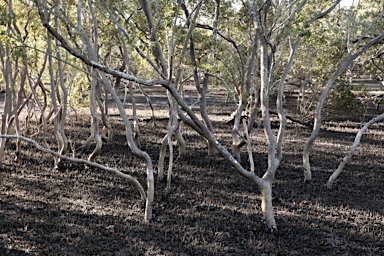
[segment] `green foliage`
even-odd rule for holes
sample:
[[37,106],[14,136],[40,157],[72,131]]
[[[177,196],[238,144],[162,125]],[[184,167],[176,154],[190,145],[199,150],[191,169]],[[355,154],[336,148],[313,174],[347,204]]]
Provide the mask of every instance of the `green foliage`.
[[[359,110],[359,105],[357,102],[357,95],[352,92],[352,88],[350,84],[344,81],[341,81],[330,93],[328,97],[327,106],[329,111],[333,113],[346,113],[350,114],[354,112],[358,112]],[[363,92],[364,88],[362,85],[361,89]]]

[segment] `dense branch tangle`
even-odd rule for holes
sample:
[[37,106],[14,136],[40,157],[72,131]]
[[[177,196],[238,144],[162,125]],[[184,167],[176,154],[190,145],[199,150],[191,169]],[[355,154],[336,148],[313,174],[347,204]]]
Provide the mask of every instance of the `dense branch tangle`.
[[[88,142],[96,141],[95,149],[88,157],[89,162],[95,162],[102,146],[99,123],[99,110],[101,114],[102,126],[112,133],[107,117],[107,104],[103,108],[100,99],[102,92],[110,94],[116,104],[125,126],[126,141],[132,152],[144,160],[147,167],[147,182],[145,220],[151,220],[154,195],[154,170],[151,158],[146,152],[139,148],[139,131],[132,90],[132,83],[137,83],[145,87],[159,85],[165,88],[164,95],[168,98],[169,110],[168,131],[163,137],[158,164],[158,177],[162,178],[164,170],[164,162],[167,147],[169,151],[169,162],[167,180],[167,190],[171,191],[171,183],[173,156],[172,138],[176,138],[180,153],[186,154],[186,146],[180,130],[179,119],[191,127],[207,141],[209,156],[219,152],[235,170],[258,186],[261,192],[262,210],[268,227],[272,229],[276,227],[272,204],[272,187],[277,169],[283,157],[283,143],[286,119],[283,103],[284,88],[300,43],[305,36],[307,27],[333,10],[339,1],[332,4],[322,3],[321,10],[297,21],[307,4],[307,0],[297,1],[250,1],[250,5],[244,5],[246,29],[241,30],[242,39],[232,32],[235,28],[234,23],[222,21],[231,15],[222,10],[231,3],[220,1],[198,1],[192,6],[182,1],[173,2],[171,8],[159,1],[141,0],[137,2],[99,1],[79,1],[72,6],[65,1],[55,1],[51,4],[46,1],[35,1],[41,22],[49,34],[48,54],[56,50],[58,73],[54,72],[55,63],[52,58],[47,57],[52,87],[50,97],[53,104],[56,136],[59,150],[55,155],[58,160],[64,153],[67,143],[62,128],[65,121],[66,91],[61,57],[68,53],[80,60],[86,68],[90,86],[91,133]],[[214,77],[221,81],[232,95],[235,114],[232,136],[232,144],[233,155],[214,137],[214,129],[208,113],[206,104],[209,80]],[[252,152],[251,132],[257,113],[261,113],[263,129],[268,148],[268,166],[262,177],[256,176]],[[111,77],[128,80],[133,108],[133,131],[124,107],[111,83]],[[179,85],[184,75],[193,77],[200,108],[197,114],[182,98],[183,89]],[[249,171],[241,165],[240,148],[245,144],[251,166]],[[280,126],[277,137],[271,126],[270,113],[277,113]],[[252,111],[247,122],[241,119],[248,102]],[[270,109],[270,97],[277,90],[276,110]],[[222,57],[227,52],[236,53],[236,58]],[[207,42],[198,42],[202,33]],[[304,28],[300,27],[301,22],[306,24]],[[339,69],[334,77],[340,74]]]

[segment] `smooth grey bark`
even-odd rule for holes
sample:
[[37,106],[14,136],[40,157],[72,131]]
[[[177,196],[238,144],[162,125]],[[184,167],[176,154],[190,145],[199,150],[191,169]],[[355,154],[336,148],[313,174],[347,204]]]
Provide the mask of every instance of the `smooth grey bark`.
[[282,146],[283,148],[283,142],[286,126],[287,118],[284,110],[283,103],[283,99],[284,87],[286,79],[291,68],[294,60],[295,54],[300,43],[301,37],[298,37],[294,43],[292,43],[292,37],[289,41],[290,47],[290,54],[288,62],[285,68],[279,83],[278,94],[276,101],[277,108],[277,112],[279,117],[280,123],[278,132],[277,137],[276,161],[277,161],[276,165],[279,166],[282,159],[283,151]]
[[349,54],[343,58],[338,66],[337,70],[333,73],[324,90],[319,99],[316,107],[315,114],[313,130],[310,136],[307,141],[303,151],[304,180],[312,180],[312,174],[309,159],[310,152],[311,148],[315,141],[319,133],[321,125],[322,115],[322,108],[324,104],[326,99],[334,85],[336,80],[349,65],[359,56],[365,52],[371,47],[380,41],[384,39],[384,32],[374,38],[364,45],[357,51],[353,54]]
[[368,122],[360,129],[356,135],[354,142],[349,152],[340,162],[338,167],[329,178],[327,184],[327,188],[331,189],[337,178],[341,173],[344,169],[345,165],[349,163],[353,155],[360,143],[361,138],[365,131],[369,129],[373,124],[378,122],[384,119],[384,113],[380,115],[373,118]]
[[[240,126],[242,115],[248,101],[252,100],[251,94],[252,74],[254,70],[256,55],[258,44],[258,34],[256,31],[254,38],[252,46],[251,55],[248,63],[247,76],[244,89],[239,96],[239,102],[237,103],[237,107],[234,118],[234,123],[232,129],[232,151],[236,158],[241,161],[240,153],[240,149],[244,143],[243,136],[240,136]],[[254,109],[251,111],[250,120],[247,129],[249,133],[253,130],[253,126],[256,117],[255,112],[257,106],[253,106]],[[250,105],[253,105],[253,102],[250,102]],[[243,67],[242,70],[246,68]]]
[[[151,11],[147,7],[151,4],[146,0],[142,0],[141,2],[151,33],[151,40],[157,45],[152,50],[154,56],[157,63],[160,67],[162,72],[160,75],[167,78],[171,86],[176,88],[180,77],[181,73],[178,73],[174,83],[171,83],[173,79],[173,63],[175,46],[174,44],[174,40],[176,24],[176,20],[175,18],[170,35],[164,24],[162,19],[159,18],[159,22],[166,32],[166,37],[168,53],[167,67],[163,54],[155,27],[153,25],[153,19]],[[158,164],[158,178],[163,180],[164,170],[164,164],[167,145],[169,149],[169,157],[166,192],[171,190],[171,184],[173,165],[173,151],[172,136],[177,133],[177,142],[180,143],[180,154],[184,154],[186,149],[185,146],[185,142],[181,135],[179,128],[179,122],[177,118],[177,108],[173,98],[167,90],[167,92],[169,107],[169,111],[168,130],[162,141],[162,146],[160,152]],[[160,14],[158,2],[154,0],[155,9],[159,17],[161,17]],[[180,3],[179,1],[178,7],[179,9]]]
[[120,71],[114,71],[96,61],[89,59],[83,54],[70,47],[66,40],[49,24],[50,17],[44,12],[44,8],[40,1],[36,1],[39,13],[42,23],[47,29],[47,31],[60,41],[63,47],[72,55],[80,59],[88,66],[99,70],[104,85],[116,103],[120,114],[125,124],[126,134],[126,138],[129,146],[134,154],[144,159],[147,165],[147,190],[146,203],[144,215],[144,219],[148,221],[152,219],[152,214],[154,195],[154,181],[152,160],[146,152],[140,150],[134,142],[129,119],[125,112],[125,110],[118,96],[103,71],[111,71],[106,73],[126,79],[130,76],[130,81],[139,82],[149,85],[157,84],[159,80],[149,80],[140,79]]
[[[54,123],[54,133],[57,143],[59,151],[62,147],[63,141],[60,133],[59,130],[58,113],[59,109],[57,101],[57,95],[58,95],[57,91],[56,82],[53,64],[52,49],[52,40],[51,36],[48,32],[47,34],[47,38],[48,36],[47,43],[48,65],[49,74],[50,78],[50,97],[52,108],[52,110],[55,114],[53,119]],[[60,159],[54,156],[54,164],[55,168],[58,168],[58,166]]]
[[77,158],[73,157],[69,157],[61,154],[60,153],[44,147],[39,144],[35,141],[29,138],[23,137],[25,136],[15,135],[0,135],[0,138],[7,139],[13,139],[22,140],[34,145],[36,149],[46,153],[48,153],[58,158],[72,162],[77,163],[85,164],[99,169],[113,173],[118,176],[122,178],[126,179],[130,182],[135,185],[139,192],[140,192],[141,198],[144,202],[146,199],[146,195],[144,190],[142,186],[138,180],[134,177],[128,174],[126,174],[114,168],[113,168],[96,163],[95,162]]
[[[206,99],[208,88],[209,76],[206,72],[202,82],[200,79],[198,72],[198,66],[196,61],[195,52],[194,40],[192,30],[189,36],[189,48],[190,58],[193,68],[193,73],[194,83],[198,94],[199,100],[200,113],[204,122],[210,131],[213,132],[213,126],[208,114],[207,109],[207,99]],[[220,1],[216,0],[216,5],[215,18],[214,25],[213,32],[212,37],[214,41],[211,50],[210,54],[215,55],[215,50],[214,45],[216,40],[217,28],[217,23],[219,12]],[[217,155],[217,151],[215,147],[207,140],[208,151],[208,155],[211,156]],[[185,4],[186,3],[182,3],[182,7],[186,17],[188,26],[191,26],[190,18],[190,14]]]
[[[12,96],[11,91],[11,83],[12,71],[10,59],[10,50],[8,45],[4,45],[0,40],[0,55],[7,58],[1,58],[2,66],[3,79],[5,84],[5,97],[2,118],[1,130],[1,134],[7,134],[8,128],[8,120],[11,115],[12,100],[11,97]],[[5,148],[6,138],[2,138],[0,142],[0,167],[2,170],[3,166],[4,152]]]
[[[189,117],[183,115],[180,112],[179,115],[183,117],[186,122],[191,124],[197,132],[215,146],[215,147],[222,155],[225,160],[239,173],[260,187],[266,187],[267,192],[270,185],[263,179],[243,168],[240,163],[236,160],[226,148],[219,143],[205,125],[195,114],[185,102],[175,87],[170,85],[168,80],[160,79],[154,79],[150,80],[142,79],[108,67],[97,62],[89,60],[85,55],[78,52],[69,45],[66,41],[54,28],[50,26],[48,22],[43,16],[42,18],[43,24],[51,34],[58,38],[64,48],[74,56],[78,58],[86,64],[106,73],[120,77],[123,79],[150,86],[155,84],[159,84],[168,89],[182,110],[184,110]],[[131,150],[136,154],[146,159],[148,168],[147,167],[148,172],[153,172],[151,160],[147,153],[140,151],[135,147]],[[129,125],[126,125],[128,141],[130,146],[134,145],[133,137],[131,136],[132,132]],[[129,123],[128,117],[125,115],[124,108],[118,104],[119,111],[125,122]],[[276,224],[269,215],[265,218],[269,220],[267,224],[276,229]],[[112,86],[110,86],[112,97],[117,101],[118,97],[114,91]],[[153,182],[153,173],[147,176],[148,183]],[[153,198],[152,194],[152,199],[151,201],[147,195],[147,205],[150,204],[152,211]],[[267,198],[264,205],[269,205],[269,201],[272,197]],[[264,209],[270,209],[269,206]],[[149,195],[149,188],[147,193]]]
[[147,189],[146,206],[144,216],[144,220],[148,221],[152,219],[153,204],[154,198],[154,177],[153,166],[152,161],[150,157],[146,152],[139,149],[135,143],[132,130],[129,119],[125,111],[125,109],[120,99],[109,80],[107,78],[104,72],[101,71],[100,74],[103,84],[108,92],[110,93],[113,99],[117,105],[120,115],[125,125],[126,137],[127,142],[130,148],[134,154],[144,159],[147,165]]
[[[57,118],[55,128],[57,131],[60,143],[58,144],[59,148],[58,149],[60,154],[65,155],[67,150],[68,144],[68,139],[65,133],[65,126],[67,113],[68,103],[68,91],[65,85],[64,78],[64,69],[62,61],[61,52],[59,44],[59,40],[55,39],[56,57],[57,61],[58,81],[57,91],[58,103],[60,104],[60,108],[58,109]],[[59,23],[57,15],[55,15],[54,21],[56,26],[58,27]],[[60,87],[62,95],[60,95],[58,88]],[[55,12],[58,12],[58,5],[55,9]]]
[[[133,128],[133,134],[135,142],[138,147],[140,147],[140,134],[139,121],[137,115],[137,109],[135,97],[134,98],[133,83],[131,82],[128,83],[128,87],[132,108]],[[121,50],[124,60],[125,65],[127,68],[127,72],[131,74],[133,73],[132,70],[128,56],[128,50],[126,46],[125,42],[123,38],[120,38],[120,42],[122,46],[122,50]],[[125,89],[125,93],[123,105],[125,104],[127,89],[126,87]]]

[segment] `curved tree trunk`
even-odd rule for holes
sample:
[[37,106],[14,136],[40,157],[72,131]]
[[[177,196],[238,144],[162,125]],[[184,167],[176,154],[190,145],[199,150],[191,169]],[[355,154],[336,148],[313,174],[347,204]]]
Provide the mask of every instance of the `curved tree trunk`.
[[333,74],[329,81],[328,81],[327,85],[319,99],[318,103],[316,107],[315,114],[313,130],[308,140],[307,141],[303,151],[303,156],[304,178],[306,180],[312,180],[312,176],[309,159],[310,152],[311,148],[317,137],[319,133],[321,125],[322,113],[322,108],[329,93],[334,86],[336,80],[342,73],[351,63],[354,60],[359,56],[366,51],[372,46],[384,38],[384,32],[377,36],[362,47],[355,53],[351,55],[348,54],[340,63],[337,69]]
[[276,152],[277,164],[276,162],[277,167],[279,166],[282,159],[282,155],[283,149],[282,150],[284,136],[285,132],[287,119],[286,116],[283,106],[283,97],[285,81],[292,66],[296,51],[299,45],[301,39],[299,36],[296,41],[292,45],[292,39],[291,37],[289,41],[290,47],[290,53],[289,60],[285,68],[279,83],[278,94],[276,102],[277,107],[277,111],[279,118],[280,122],[279,129],[277,137],[277,147]]
[[236,110],[234,118],[234,122],[232,130],[232,152],[238,161],[241,161],[240,149],[243,144],[244,144],[244,140],[242,136],[240,134],[240,126],[243,110],[244,112],[245,107],[241,98],[240,99],[237,109]]
[[177,118],[177,110],[174,101],[168,91],[167,90],[168,98],[168,99],[170,103],[169,116],[168,127],[168,131],[166,135],[164,137],[162,141],[162,146],[160,152],[158,164],[158,179],[161,180],[164,178],[164,165],[167,146],[168,145],[170,153],[170,158],[168,170],[168,177],[167,190],[168,188],[168,182],[170,185],[170,180],[171,176],[169,173],[172,172],[173,156],[173,151],[172,138],[173,134],[175,134],[178,129],[179,125]]
[[53,155],[61,159],[76,163],[80,163],[95,167],[99,169],[113,173],[122,178],[126,179],[134,185],[135,185],[139,192],[142,199],[146,201],[146,196],[143,188],[139,181],[134,177],[130,175],[124,173],[114,168],[109,167],[93,162],[87,160],[70,157],[66,156],[47,148],[45,148],[40,145],[35,141],[29,138],[17,135],[0,135],[0,138],[17,139],[23,140],[34,145],[36,149]]
[[94,161],[95,159],[99,154],[101,150],[103,144],[101,139],[100,132],[98,116],[97,109],[97,104],[96,100],[97,94],[97,88],[98,84],[97,79],[93,77],[98,75],[96,71],[95,73],[96,69],[91,72],[93,75],[91,78],[91,87],[90,100],[91,122],[91,135],[87,141],[86,143],[86,147],[88,143],[94,139],[96,141],[96,145],[92,153],[89,155],[88,160],[90,161]]
[[[48,62],[48,66],[50,78],[50,83],[51,87],[50,96],[52,108],[52,110],[54,114],[53,123],[54,121],[54,133],[57,143],[58,151],[60,151],[63,147],[64,140],[60,132],[59,119],[59,113],[60,109],[59,109],[57,96],[58,94],[57,89],[57,85],[55,77],[52,49],[52,41],[50,33],[46,36],[48,37],[47,46]],[[58,169],[60,159],[58,157],[54,156],[54,167]]]
[[[6,56],[6,59],[1,58],[2,66],[3,79],[5,84],[5,97],[2,117],[1,134],[7,134],[8,126],[8,120],[11,115],[12,100],[11,87],[12,67],[11,69],[10,55],[9,46],[4,46],[0,41],[0,50],[1,56]],[[0,168],[3,169],[3,161],[6,141],[3,137],[0,142]]]
[[[58,79],[59,85],[63,96],[60,96],[59,90],[56,91],[58,100],[60,104],[60,107],[58,115],[58,132],[60,135],[61,140],[61,144],[59,148],[59,154],[65,155],[67,150],[68,144],[68,139],[65,133],[65,126],[67,113],[68,101],[68,91],[65,85],[64,78],[64,68],[62,62],[59,42],[55,37],[56,56],[57,60],[58,74]],[[55,23],[58,28],[59,25],[58,18],[55,14]]]
[[149,155],[145,152],[139,149],[135,143],[132,130],[129,119],[125,111],[125,109],[121,101],[113,87],[110,82],[107,78],[104,72],[99,71],[103,84],[108,92],[110,93],[113,99],[117,105],[120,115],[125,125],[126,140],[130,148],[134,154],[142,158],[146,161],[147,167],[147,193],[145,210],[144,217],[145,220],[148,221],[152,219],[152,215],[154,195],[154,179],[153,166],[152,161]]
[[365,131],[369,129],[371,126],[373,124],[384,119],[384,113],[378,116],[377,116],[372,119],[361,128],[356,135],[354,142],[348,154],[343,158],[338,167],[329,178],[327,184],[327,188],[331,189],[335,181],[339,175],[340,175],[344,168],[347,163],[349,163],[353,155],[360,143],[361,138]]
[[[208,128],[210,132],[213,132],[213,126],[211,121],[207,112],[207,106],[206,97],[208,88],[209,76],[206,72],[201,86],[198,70],[195,54],[195,49],[193,35],[192,31],[189,31],[189,43],[190,57],[192,64],[193,68],[193,72],[194,82],[198,95],[199,99],[200,113],[205,124]],[[217,155],[218,151],[216,149],[214,145],[207,141],[208,151],[208,155],[211,156]],[[187,18],[187,25],[190,26],[190,15],[188,10],[184,4],[182,4],[183,9],[185,14]],[[218,8],[215,16],[215,20],[219,19],[218,18]],[[216,39],[216,32],[214,28],[213,38]],[[214,43],[212,47],[211,53],[214,54]],[[217,5],[219,4],[219,1],[216,1]],[[216,20],[216,26],[217,22]],[[216,29],[217,30],[217,25]]]
[[132,110],[133,126],[133,134],[136,145],[138,145],[139,148],[140,146],[140,136],[139,121],[137,115],[136,107],[136,103],[134,95],[132,82],[129,82],[128,86],[129,88],[130,97],[132,106]]

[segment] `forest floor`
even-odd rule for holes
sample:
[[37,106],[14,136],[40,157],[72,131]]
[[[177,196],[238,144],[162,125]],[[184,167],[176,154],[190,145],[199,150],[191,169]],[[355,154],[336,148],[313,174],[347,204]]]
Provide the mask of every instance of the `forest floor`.
[[[261,220],[260,194],[256,186],[233,170],[221,156],[208,157],[205,141],[184,124],[182,129],[187,143],[187,156],[175,159],[171,193],[165,193],[165,181],[155,181],[154,217],[149,223],[143,220],[144,207],[138,192],[132,184],[110,173],[78,164],[63,161],[58,169],[53,168],[52,156],[40,152],[26,143],[22,143],[22,151],[16,159],[14,141],[7,147],[4,166],[0,171],[0,255],[273,255],[384,255],[384,123],[375,124],[363,137],[359,148],[332,190],[326,189],[325,184],[330,174],[336,169],[341,158],[347,154],[362,123],[363,114],[357,117],[334,115],[326,118],[318,139],[310,152],[314,181],[304,182],[301,153],[306,140],[312,132],[310,128],[288,121],[284,147],[284,155],[274,183],[273,201],[278,229],[275,233],[268,232]],[[138,178],[142,184],[146,184],[146,166],[143,160],[133,155],[128,148],[124,133],[124,126],[115,109],[110,108],[111,120],[115,135],[112,143],[105,143],[97,162],[119,169]],[[158,160],[161,141],[167,130],[167,120],[159,119],[155,128],[149,118],[148,109],[144,98],[138,98],[141,135],[141,148],[150,154],[155,167]],[[216,138],[230,149],[231,141],[231,125],[226,123],[234,109],[232,105],[225,103],[226,94],[215,87],[208,98],[208,108],[214,124]],[[89,117],[79,110],[76,115],[72,113],[70,124],[66,128],[67,134],[78,147],[86,141],[90,128]],[[255,128],[252,134],[256,172],[261,175],[265,171],[267,164],[265,137],[262,128]],[[162,89],[149,89],[158,116],[166,116],[165,98]],[[82,152],[77,151],[76,156],[86,159],[92,150],[92,146]],[[365,121],[377,114],[372,106],[369,113],[365,113]],[[197,95],[187,94],[190,105],[197,102]],[[25,130],[26,136],[36,131],[32,122],[29,130]],[[246,151],[242,155],[242,164],[248,167]],[[55,139],[52,134],[46,136],[48,141],[54,143]],[[277,130],[277,120],[273,119],[273,128]],[[42,136],[34,138],[41,143]],[[291,101],[292,110],[296,105]]]

